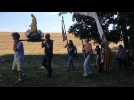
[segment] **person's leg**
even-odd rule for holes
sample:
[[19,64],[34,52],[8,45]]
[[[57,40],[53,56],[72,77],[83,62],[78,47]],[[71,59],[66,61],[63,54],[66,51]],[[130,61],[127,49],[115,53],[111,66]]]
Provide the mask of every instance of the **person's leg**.
[[117,60],[117,65],[118,65],[116,69],[117,75],[117,77],[118,75],[117,80],[120,81],[120,77],[121,69],[122,64],[121,66],[121,61],[118,57]]
[[17,72],[18,76],[17,74],[18,77],[18,81],[22,81],[22,65],[19,61],[18,59],[16,63],[17,65]]
[[87,62],[87,72],[88,74],[92,74],[92,68],[90,60],[91,56],[92,55],[88,55]]
[[100,63],[99,72],[102,72],[103,70],[104,63]]
[[72,54],[70,57],[70,64],[71,70],[75,70],[73,62],[74,58],[74,56]]
[[71,56],[68,56],[67,67],[67,71],[70,71],[71,69]]
[[14,71],[15,71],[16,63],[16,58],[14,57],[12,66],[11,70]]
[[51,76],[52,72],[51,65],[51,59],[47,56],[45,55],[43,59],[42,65],[45,67],[48,72],[48,77],[51,78],[52,74]]
[[122,60],[118,58],[117,60],[118,64],[119,71],[121,68],[122,70]]
[[47,61],[47,57],[45,56],[43,57],[42,66],[43,66],[48,70],[47,64],[48,66]]
[[72,71],[73,69],[75,72],[76,69],[74,65],[74,59],[73,57],[71,63],[72,67]]
[[47,65],[48,69],[48,77],[51,78],[52,76],[52,66],[51,65],[52,59],[51,57],[48,61],[48,67]]
[[87,62],[86,58],[85,58],[83,66],[83,72],[84,70],[83,76],[86,77],[87,76],[86,65],[86,60]]
[[84,72],[83,76],[85,77],[88,76],[88,71],[89,63],[88,65],[89,61],[89,57],[88,55],[85,59],[83,67]]
[[100,67],[100,60],[98,54],[96,57],[96,66],[95,70],[98,74]]
[[127,59],[123,59],[122,62],[122,64],[125,70],[128,69],[127,64]]

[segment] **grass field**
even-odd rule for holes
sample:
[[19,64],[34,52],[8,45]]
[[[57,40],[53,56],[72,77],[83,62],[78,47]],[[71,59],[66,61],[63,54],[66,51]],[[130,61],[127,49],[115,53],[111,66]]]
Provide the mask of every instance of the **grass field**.
[[[112,72],[108,73],[99,73],[97,74],[95,73],[88,78],[86,79],[82,77],[83,59],[82,60],[81,49],[81,42],[77,39],[74,40],[77,45],[79,54],[77,58],[76,60],[75,58],[75,66],[77,69],[76,71],[68,72],[66,70],[66,63],[67,59],[66,50],[64,47],[64,42],[63,44],[58,35],[53,35],[52,38],[54,39],[55,43],[54,47],[55,47],[54,51],[54,56],[52,65],[53,67],[54,73],[54,79],[48,79],[47,77],[47,73],[46,69],[41,69],[41,62],[43,53],[43,49],[41,49],[40,44],[41,43],[36,43],[24,42],[25,52],[25,63],[24,65],[25,69],[26,77],[25,81],[19,84],[13,84],[16,80],[16,76],[15,74],[11,72],[11,68],[13,57],[12,45],[12,41],[9,33],[0,33],[0,56],[2,56],[6,61],[2,63],[0,63],[0,87],[42,87],[40,86],[47,87],[59,87],[63,86],[80,87],[90,87],[103,86],[101,87],[110,86],[134,86],[134,72],[130,70],[119,69],[113,57],[113,68]],[[92,61],[92,65],[94,65],[95,61],[93,56]]]

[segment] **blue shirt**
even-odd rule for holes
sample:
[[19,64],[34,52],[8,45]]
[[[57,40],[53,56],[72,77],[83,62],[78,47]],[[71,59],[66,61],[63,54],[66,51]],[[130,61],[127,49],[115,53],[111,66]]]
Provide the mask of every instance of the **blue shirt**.
[[16,56],[22,64],[24,61],[24,50],[23,43],[22,42],[18,42],[16,47],[17,51],[15,52],[15,56]]

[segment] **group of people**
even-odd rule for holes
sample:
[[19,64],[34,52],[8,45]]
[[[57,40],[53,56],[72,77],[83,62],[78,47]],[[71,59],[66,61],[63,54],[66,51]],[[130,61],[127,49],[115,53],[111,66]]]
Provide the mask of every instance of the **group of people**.
[[[13,49],[14,51],[14,58],[12,66],[12,72],[17,72],[18,82],[19,82],[23,81],[25,76],[24,69],[24,49],[22,41],[20,40],[20,36],[18,32],[14,32],[13,34],[12,32],[12,37],[14,41]],[[45,36],[45,40],[43,41],[42,42],[41,47],[46,49],[44,49],[45,54],[42,61],[42,66],[44,66],[48,71],[48,78],[52,78],[52,68],[51,64],[53,56],[53,40],[50,39],[50,34],[46,34]]]
[[[105,45],[107,44],[102,43],[101,45],[97,45],[94,51],[93,52],[91,41],[89,39],[85,39],[85,42],[83,44],[83,53],[84,57],[83,72],[84,70],[83,76],[85,77],[90,76],[93,72],[94,69],[98,74],[98,72],[107,71],[107,72],[111,70],[111,68],[110,70],[111,64],[112,56],[108,54],[112,53],[108,50],[111,49]],[[94,54],[95,56],[96,62],[95,66],[91,65],[91,60],[93,57]],[[106,69],[105,67],[106,65]]]
[[[13,48],[14,52],[14,58],[12,67],[12,71],[15,72],[16,72],[17,69],[17,73],[18,81],[22,81],[24,78],[25,74],[23,69],[24,59],[24,49],[22,41],[20,41],[20,37],[19,33],[15,32],[16,33],[12,33],[12,35],[14,42]],[[52,68],[53,50],[53,40],[51,40],[50,35],[51,34],[46,34],[44,39],[41,44],[41,47],[44,48],[44,54],[42,62],[42,66],[43,66],[47,69],[48,73],[48,78],[52,78],[52,74],[53,70]],[[85,41],[83,43],[83,49],[82,49],[84,57],[83,68],[83,76],[85,77],[90,76],[93,72],[93,66],[91,64],[91,60],[93,56],[94,52],[92,48],[92,44],[91,44],[89,39],[85,39]],[[111,66],[111,62],[112,58],[110,52],[109,55],[104,55],[106,54],[105,45],[103,44],[99,45],[97,45],[95,49],[96,61],[96,67],[97,72],[105,71],[105,66],[104,68],[105,60],[106,60],[110,61],[106,63],[106,66]],[[77,49],[72,40],[69,40],[65,46],[65,49],[66,47],[68,52],[67,71],[75,70],[74,63],[74,59],[77,58]],[[119,66],[123,66],[122,65],[126,66],[125,59],[127,54],[127,50],[121,45],[120,44],[119,49],[117,55],[117,59]],[[104,56],[109,56],[110,60],[106,57]],[[108,50],[110,50],[111,49],[106,49]]]

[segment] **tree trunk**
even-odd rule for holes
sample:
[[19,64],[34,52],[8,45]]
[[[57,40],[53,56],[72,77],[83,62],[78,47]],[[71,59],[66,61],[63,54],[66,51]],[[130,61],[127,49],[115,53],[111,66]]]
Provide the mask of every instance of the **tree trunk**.
[[129,43],[128,38],[128,36],[123,35],[123,40],[124,46],[125,48],[129,48],[128,41]]

